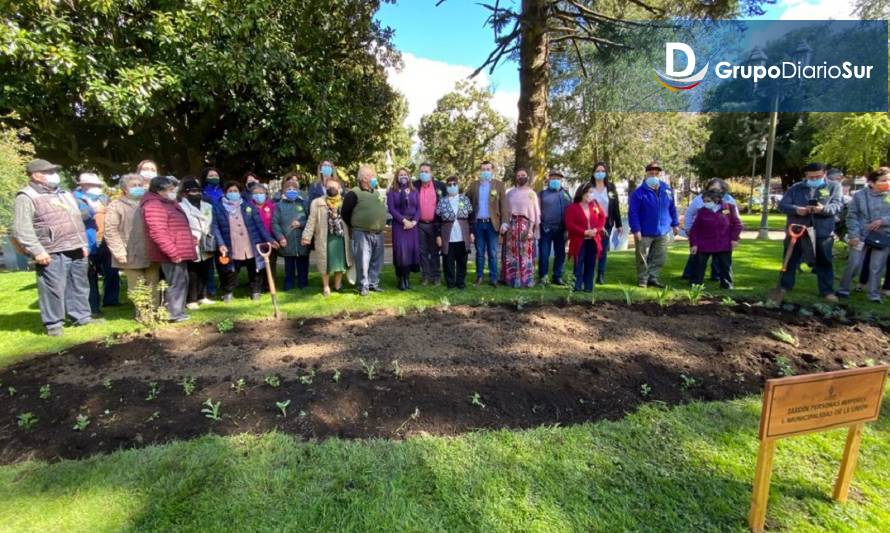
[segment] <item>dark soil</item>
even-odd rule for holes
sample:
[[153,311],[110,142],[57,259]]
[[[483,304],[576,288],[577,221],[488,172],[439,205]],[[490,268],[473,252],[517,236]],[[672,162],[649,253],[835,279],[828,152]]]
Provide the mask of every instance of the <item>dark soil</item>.
[[[456,307],[402,315],[384,312],[359,317],[238,323],[232,332],[219,333],[213,325],[168,329],[111,345],[88,343],[59,354],[36,357],[0,371],[0,464],[32,458],[56,460],[194,437],[210,432],[223,435],[278,430],[308,438],[399,438],[419,434],[452,435],[480,428],[521,428],[619,418],[646,402],[680,403],[695,400],[722,400],[761,392],[764,381],[790,369],[796,374],[838,369],[845,365],[890,359],[890,342],[881,327],[864,323],[852,324],[748,306],[727,307],[714,304],[660,308],[652,304],[628,306],[607,303],[594,306]],[[211,421],[201,412],[208,397],[221,404],[222,421]],[[783,328],[801,340],[798,349],[770,337],[771,331]],[[38,419],[30,431],[19,427],[16,416],[29,411]],[[79,414],[89,416],[90,424],[83,432],[72,429]],[[189,376],[197,381],[193,394],[186,395],[180,382]],[[274,404],[290,399],[285,418]],[[371,380],[363,367],[376,363],[376,375]],[[271,374],[281,381],[277,388],[263,382]],[[50,398],[40,399],[40,387],[49,384]],[[245,389],[238,393],[232,384],[244,378]],[[149,400],[151,383],[156,383],[157,397]]]

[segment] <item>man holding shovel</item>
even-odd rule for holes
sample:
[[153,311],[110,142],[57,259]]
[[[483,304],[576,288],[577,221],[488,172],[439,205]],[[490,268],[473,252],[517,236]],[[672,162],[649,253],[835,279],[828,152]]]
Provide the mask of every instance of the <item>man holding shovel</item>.
[[818,163],[810,163],[804,168],[805,178],[788,189],[780,202],[779,209],[788,216],[786,228],[802,227],[806,229],[799,239],[792,239],[786,235],[785,244],[785,256],[787,260],[780,278],[779,290],[773,294],[771,300],[780,303],[785,293],[794,287],[796,275],[801,261],[811,265],[818,281],[819,294],[831,303],[837,301],[833,285],[834,279],[832,249],[837,215],[841,212],[843,206],[841,184],[825,179],[825,165]]

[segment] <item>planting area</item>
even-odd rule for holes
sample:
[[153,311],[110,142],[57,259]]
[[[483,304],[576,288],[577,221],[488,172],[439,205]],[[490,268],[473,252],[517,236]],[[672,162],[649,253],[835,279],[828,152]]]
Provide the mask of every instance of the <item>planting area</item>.
[[620,418],[647,402],[675,404],[696,400],[723,400],[761,393],[764,379],[890,361],[890,342],[880,326],[744,305],[727,306],[710,303],[697,306],[599,303],[595,305],[448,306],[419,312],[383,311],[372,314],[298,320],[236,322],[169,329],[126,339],[79,345],[62,352],[32,358],[0,370],[0,462],[8,464],[29,459],[58,460],[206,435],[262,434],[275,429],[306,439],[378,437],[397,440],[416,435],[454,435],[482,428],[522,428]]

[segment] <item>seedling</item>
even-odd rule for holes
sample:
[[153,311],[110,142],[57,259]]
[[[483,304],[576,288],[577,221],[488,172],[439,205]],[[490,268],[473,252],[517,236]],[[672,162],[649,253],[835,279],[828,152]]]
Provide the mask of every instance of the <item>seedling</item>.
[[9,396],[12,397],[16,395],[17,391],[16,387],[10,386],[7,389]]
[[778,367],[780,375],[785,377],[794,375],[796,373],[792,367],[788,358],[784,356],[778,356],[776,359],[776,363]]
[[874,359],[873,358],[869,358],[864,360],[864,365],[867,367],[874,367],[875,365],[876,364]]
[[359,359],[364,371],[367,376],[369,381],[374,380],[377,373],[379,362],[377,359],[375,359],[369,363],[364,359]]
[[341,376],[341,372],[339,369],[335,369],[333,373],[332,380],[334,383],[339,384]]
[[647,398],[650,394],[652,389],[650,385],[646,383],[645,383],[641,385],[640,389],[640,393],[643,398]]
[[214,421],[219,421],[222,419],[220,415],[220,410],[221,402],[214,403],[210,397],[202,404],[206,407],[200,411],[205,415],[205,417]]
[[440,305],[443,311],[449,311],[451,307],[451,303],[449,299],[447,297],[443,296],[440,300]]
[[630,306],[633,302],[633,289],[630,287],[626,287],[623,283],[619,285],[623,294],[626,305]]
[[481,401],[481,397],[480,393],[474,391],[474,395],[470,396],[470,401],[471,405],[473,405],[483,409],[487,406]]
[[406,316],[407,312],[404,306],[399,306],[397,309],[397,316],[402,317]]
[[784,329],[782,328],[770,332],[771,336],[777,340],[795,347],[799,347],[799,343],[796,337],[795,337]]
[[112,381],[110,378],[107,378],[103,379],[102,384],[105,389],[110,390],[112,389]]
[[39,398],[42,400],[47,400],[51,398],[51,388],[49,384],[48,384],[41,386],[39,390]]
[[145,423],[149,423],[154,421],[158,419],[160,415],[160,411],[154,411],[145,421]]
[[225,333],[234,329],[234,322],[230,319],[227,318],[217,322],[216,326],[219,333]]
[[733,298],[726,296],[728,297],[724,297],[721,301],[721,305],[726,306],[733,306],[737,305],[737,303]]
[[698,305],[702,299],[705,295],[704,291],[705,287],[703,284],[693,284],[687,292],[687,297],[691,305]]
[[119,343],[119,342],[118,338],[114,335],[108,335],[103,339],[102,343],[104,347],[108,348],[113,346]]
[[75,424],[72,428],[76,431],[83,431],[89,426],[91,422],[88,416],[83,414],[79,414],[76,418]]
[[656,293],[656,301],[660,307],[664,308],[669,304],[670,300],[670,293],[671,289],[670,286],[666,285]]
[[17,415],[17,422],[18,426],[26,431],[30,431],[38,421],[39,419],[34,416],[31,412],[27,412]]
[[149,382],[149,390],[145,399],[147,401],[153,401],[158,397],[160,389],[157,382]]
[[183,389],[183,391],[186,396],[190,396],[194,392],[196,385],[196,379],[193,377],[187,377],[182,380],[180,384]]
[[524,307],[528,302],[527,298],[523,296],[520,296],[513,299],[517,311],[522,311]]
[[[233,389],[236,394],[241,394],[245,390],[246,386],[246,382],[244,378],[239,378],[237,381],[231,384],[231,388]],[[266,381],[268,382],[269,377]]]
[[287,416],[287,409],[291,402],[289,399],[282,402],[276,402],[276,406],[279,410],[281,413],[282,418]]
[[695,378],[682,373],[680,376],[681,382],[681,389],[686,390],[694,387],[698,384]]
[[277,388],[280,387],[280,380],[278,376],[273,374],[268,376],[264,380],[266,384],[273,388]]
[[394,360],[393,363],[393,372],[396,378],[400,380],[403,378],[403,371],[400,365],[398,360]]
[[307,374],[299,377],[299,380],[302,384],[307,386],[311,385],[315,376],[315,369],[310,369]]
[[857,368],[858,366],[854,361],[850,360],[845,360],[843,365],[841,366],[845,369]]

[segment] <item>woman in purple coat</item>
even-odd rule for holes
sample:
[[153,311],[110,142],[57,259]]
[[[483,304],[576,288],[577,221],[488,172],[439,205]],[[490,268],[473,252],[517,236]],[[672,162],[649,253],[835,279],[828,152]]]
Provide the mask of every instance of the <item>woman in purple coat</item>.
[[419,208],[418,194],[412,185],[408,171],[400,167],[387,195],[387,206],[393,220],[392,225],[393,260],[397,277],[399,281],[399,290],[410,290],[409,279],[410,272],[418,272],[420,259],[417,223]]

